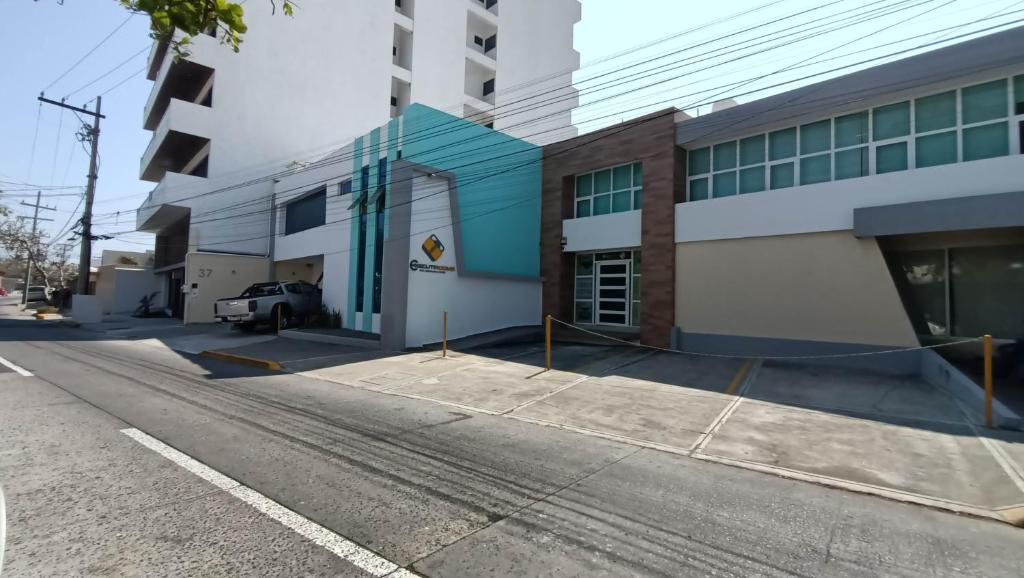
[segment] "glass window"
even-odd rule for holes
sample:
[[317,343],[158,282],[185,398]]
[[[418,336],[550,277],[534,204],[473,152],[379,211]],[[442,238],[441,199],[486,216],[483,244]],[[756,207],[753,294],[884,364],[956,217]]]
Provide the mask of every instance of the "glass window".
[[642,162],[637,162],[632,165],[633,177],[633,186],[636,187],[642,186],[643,182],[643,173],[642,169],[643,165]]
[[584,199],[576,202],[576,217],[587,217],[591,215],[591,199]]
[[734,140],[726,143],[722,143],[714,146],[713,166],[715,171],[728,170],[736,167],[737,159],[737,144]]
[[689,200],[694,201],[705,200],[709,198],[709,178],[700,178],[698,179],[694,179],[689,182]]
[[949,252],[950,272],[950,306],[952,313],[952,333],[956,336],[969,337],[990,334],[998,338],[1019,339],[1024,338],[1024,300],[1019,297],[1024,294],[1024,245],[952,248]]
[[576,180],[576,197],[578,198],[591,196],[592,192],[593,173],[589,173],[587,174],[578,176]]
[[800,158],[800,184],[803,185],[825,182],[831,180],[831,165],[832,159],[830,153],[816,156]]
[[831,146],[831,120],[826,120],[800,126],[800,149],[801,155],[810,154],[829,150]]
[[949,335],[946,314],[946,271],[945,250],[937,250],[897,252],[887,254],[887,261],[904,305],[916,333],[920,335]]
[[587,276],[587,277],[576,277],[575,298],[578,300],[589,300],[593,298],[593,284],[592,277]]
[[710,165],[711,155],[710,146],[698,149],[689,151],[688,156],[688,174],[692,176],[710,172]]
[[764,165],[741,169],[739,173],[739,192],[742,194],[763,191],[765,190],[765,169]]
[[627,189],[627,190],[614,193],[612,196],[612,212],[624,212],[632,210],[632,191]]
[[903,102],[876,108],[873,112],[873,139],[877,141],[909,135],[910,129],[910,102]]
[[835,147],[839,148],[868,143],[868,112],[862,112],[838,117],[835,120]]
[[1007,121],[986,125],[963,129],[963,161],[969,161],[1009,155],[1009,130]]
[[737,193],[737,176],[736,171],[730,171],[728,172],[715,174],[713,178],[713,196],[716,198],[734,195]]
[[1013,78],[1014,90],[1014,114],[1019,115],[1024,114],[1024,75],[1020,75]]
[[575,317],[577,323],[593,323],[593,305],[591,301],[577,301],[575,304]]
[[1006,117],[1008,109],[1008,88],[1006,79],[994,81],[969,87],[962,89],[962,119],[964,124],[969,124]]
[[740,140],[740,166],[746,166],[765,162],[765,135],[758,135]]
[[908,154],[906,141],[876,147],[876,163],[875,170],[876,174],[906,170],[908,167]]
[[314,193],[289,203],[285,205],[285,235],[289,235],[324,225],[326,221],[326,186]]
[[957,131],[949,131],[948,132],[920,137],[916,138],[916,167],[920,168],[953,163],[957,162]]
[[611,209],[611,195],[605,194],[606,195],[595,196],[593,200],[592,215],[601,215],[610,213]]
[[642,209],[642,189],[637,188],[633,192],[633,210],[638,210]]
[[920,133],[956,126],[956,107],[957,101],[956,90],[918,99],[915,102],[915,132]]
[[773,132],[769,134],[769,160],[778,160],[796,156],[797,133],[795,128],[791,128]]
[[770,167],[770,188],[775,189],[786,188],[794,186],[795,178],[795,173],[794,162],[776,164]]
[[867,176],[869,171],[869,158],[868,147],[859,147],[835,152],[835,178],[838,180]]
[[611,169],[605,169],[594,173],[594,194],[600,194],[609,192],[611,189]]
[[578,254],[576,257],[576,276],[587,276],[593,274],[594,260],[594,254]]
[[624,165],[613,168],[613,190],[629,189],[632,185],[632,165]]

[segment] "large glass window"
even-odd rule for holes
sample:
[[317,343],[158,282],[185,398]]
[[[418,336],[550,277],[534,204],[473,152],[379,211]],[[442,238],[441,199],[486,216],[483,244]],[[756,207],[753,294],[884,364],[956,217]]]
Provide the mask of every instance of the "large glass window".
[[579,254],[575,255],[574,318],[577,323],[592,324],[639,325],[641,300],[642,259],[640,250],[627,251]]
[[916,140],[916,167],[920,168],[945,164],[957,163],[957,135],[956,130],[919,137]]
[[1007,121],[992,124],[984,125],[963,129],[963,147],[964,161],[976,160],[1009,155],[1009,131]]
[[963,337],[977,337],[988,333],[997,338],[1012,339],[1024,338],[1024,289],[1024,245],[970,247],[887,253],[886,258],[910,319],[917,333],[921,335]]
[[695,201],[831,181],[1003,156],[1019,150],[1017,140],[1024,141],[1024,74],[1006,78],[920,97],[791,127],[698,148],[688,152],[688,200]]
[[907,136],[910,132],[910,102],[902,102],[873,109],[873,140],[878,141]]
[[976,85],[962,89],[962,119],[964,125],[1007,117],[1008,109],[1008,94],[1006,78],[995,81]]
[[291,202],[285,205],[285,235],[289,235],[324,225],[326,217],[326,187],[322,187],[318,191]]
[[642,163],[638,162],[621,165],[576,176],[575,207],[575,216],[579,218],[641,209],[642,200]]
[[594,264],[594,254],[577,254],[575,262],[575,300],[574,309],[575,323],[593,323]]

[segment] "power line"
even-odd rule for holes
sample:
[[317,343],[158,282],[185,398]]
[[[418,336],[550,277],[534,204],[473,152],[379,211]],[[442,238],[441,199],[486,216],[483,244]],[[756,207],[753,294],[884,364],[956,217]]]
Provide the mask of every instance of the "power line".
[[73,95],[89,87],[125,66],[125,65],[134,60],[151,48],[147,46],[142,49],[107,71],[84,85],[66,94],[65,99],[69,98]]
[[64,78],[98,49],[127,23],[132,18],[133,14],[129,14],[129,16],[124,20],[93,47],[66,70],[44,88],[42,92],[50,89],[51,87]]

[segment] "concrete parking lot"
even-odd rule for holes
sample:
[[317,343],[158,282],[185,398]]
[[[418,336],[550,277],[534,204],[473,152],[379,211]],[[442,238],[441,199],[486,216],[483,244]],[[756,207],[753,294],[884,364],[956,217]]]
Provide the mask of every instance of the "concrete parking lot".
[[276,356],[288,371],[360,389],[436,402],[465,410],[494,414],[777,475],[1020,524],[1024,513],[1024,435],[974,426],[954,398],[919,378],[753,360],[669,354],[626,347],[555,344],[552,371],[544,372],[545,356],[540,343],[452,351],[444,358],[439,351],[390,353],[277,339],[226,350],[241,354]]

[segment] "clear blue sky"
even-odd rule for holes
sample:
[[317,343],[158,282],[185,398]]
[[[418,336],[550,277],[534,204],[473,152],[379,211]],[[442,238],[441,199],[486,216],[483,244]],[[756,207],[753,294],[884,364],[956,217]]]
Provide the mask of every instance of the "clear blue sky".
[[[1024,0],[738,0],[709,3],[682,2],[678,0],[583,0],[583,21],[577,26],[575,44],[584,67],[575,77],[581,90],[581,107],[573,118],[583,132],[671,105],[707,113],[711,101],[734,95],[741,102],[867,66],[829,72],[833,68],[1024,17]],[[44,104],[40,115],[34,156],[32,146],[39,109],[35,96],[129,16],[114,0],[67,0],[62,7],[56,0],[0,0],[4,11],[0,31],[0,180],[59,186],[84,185],[88,157],[72,136],[80,125],[73,115]],[[57,100],[130,59],[124,66],[72,96],[69,102],[80,106],[100,92],[111,91],[104,95],[100,177],[95,209],[98,234],[133,228],[135,211],[153,185],[138,180],[139,160],[151,135],[142,129],[142,112],[151,84],[142,73],[150,45],[147,19],[136,15],[73,71],[45,92]],[[73,216],[78,196],[51,196],[56,193],[78,193],[77,189],[48,193],[44,203],[58,207],[46,229],[54,234]],[[707,62],[690,62],[680,69],[679,58],[707,57],[712,50],[732,49],[768,31],[778,31],[777,39],[761,48],[730,53],[711,52]],[[134,234],[95,244],[96,255],[103,248],[151,249],[151,235]],[[866,6],[891,13],[856,24],[846,21],[835,27],[811,28],[839,21],[839,13]],[[824,33],[792,45],[766,48],[801,36],[799,30]],[[997,18],[951,32],[935,32],[994,14]],[[826,75],[777,88],[771,85],[820,72]],[[27,199],[21,191],[2,195],[9,207]],[[637,51],[606,60],[625,51],[672,36],[676,36]],[[662,59],[622,72],[620,68],[657,57]],[[762,24],[760,31],[732,37],[727,35]],[[0,189],[27,188],[18,185],[0,184]],[[251,0],[249,9],[260,9],[259,0]],[[667,53],[684,49],[689,51],[669,58]],[[641,70],[634,80],[620,77]],[[762,6],[760,10],[741,16],[736,14]],[[819,24],[810,21],[832,15]],[[609,87],[597,86],[614,79]]]

